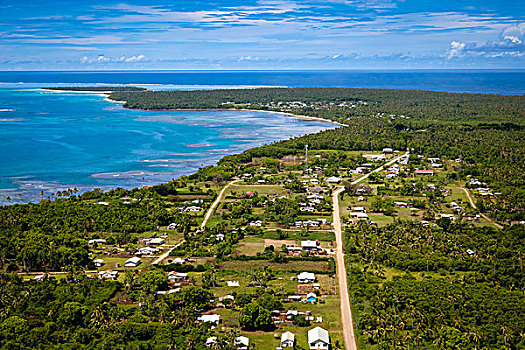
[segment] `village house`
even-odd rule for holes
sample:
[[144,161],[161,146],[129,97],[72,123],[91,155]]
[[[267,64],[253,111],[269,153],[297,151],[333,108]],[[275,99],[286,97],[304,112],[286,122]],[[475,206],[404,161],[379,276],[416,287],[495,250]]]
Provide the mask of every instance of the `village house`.
[[434,170],[430,170],[416,169],[414,173],[416,174],[414,175],[428,175],[433,176],[434,174]]
[[106,240],[104,239],[90,239],[92,240],[88,240],[88,245],[101,244],[106,244]]
[[299,283],[308,283],[315,282],[315,275],[314,273],[306,272],[300,272],[302,273],[298,274],[297,279]]
[[331,177],[330,177],[326,180],[328,184],[337,184],[342,181],[342,179],[338,177],[333,176]]
[[147,244],[152,245],[160,245],[164,243],[166,241],[162,238],[151,238]]
[[188,276],[188,274],[174,271],[170,271],[168,274],[168,280],[171,281],[180,281],[185,280]]
[[202,210],[203,209],[197,206],[190,206],[183,209],[185,210],[183,211],[188,212],[197,212]]
[[104,260],[102,259],[97,259],[93,260],[93,262],[96,267],[100,267],[104,265]]
[[306,297],[306,301],[309,303],[315,304],[317,301],[317,295],[314,293],[308,293]]
[[311,240],[307,240],[305,241],[301,241],[301,247],[303,251],[313,251],[318,250],[319,246],[317,245],[320,244],[316,241]]
[[103,280],[111,279],[112,280],[116,280],[118,275],[118,271],[108,270],[106,271],[100,271],[98,274],[99,278]]
[[235,339],[235,343],[237,350],[247,350],[249,347],[249,338],[248,338],[244,336],[240,336]]
[[204,315],[197,317],[197,321],[202,322],[207,322],[212,324],[217,325],[221,322],[221,316],[217,314],[211,314],[209,315]]
[[360,220],[368,220],[368,214],[363,212],[351,212],[350,215],[350,217],[354,217]]
[[167,227],[167,229],[172,230],[176,229],[178,225],[179,224],[174,223],[170,223]]
[[133,257],[125,261],[124,266],[127,267],[136,267],[140,265],[141,263],[141,259],[137,257]]
[[320,327],[316,327],[308,331],[308,342],[310,350],[328,350],[330,346],[330,340],[328,332],[324,329]]
[[295,344],[295,335],[292,333],[288,331],[281,335],[281,340],[280,344],[282,348],[286,348],[289,347],[293,348]]

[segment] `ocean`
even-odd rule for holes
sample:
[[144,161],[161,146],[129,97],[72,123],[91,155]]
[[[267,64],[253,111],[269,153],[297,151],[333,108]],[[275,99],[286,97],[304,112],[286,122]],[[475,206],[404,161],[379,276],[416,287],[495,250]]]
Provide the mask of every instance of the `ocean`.
[[219,111],[199,112],[185,111],[161,112],[129,110],[99,94],[42,91],[41,87],[63,85],[130,84],[155,90],[172,89],[204,89],[273,86],[297,86],[395,88],[480,93],[525,94],[525,71],[408,71],[404,72],[328,71],[248,72],[218,71],[172,72],[0,72],[0,170],[0,204],[34,202],[60,191],[75,187],[81,192],[97,187],[104,189],[119,187],[128,188],[159,183],[196,171],[199,167],[214,164],[223,156],[272,142],[336,127],[329,123],[298,119],[272,113],[233,111]]

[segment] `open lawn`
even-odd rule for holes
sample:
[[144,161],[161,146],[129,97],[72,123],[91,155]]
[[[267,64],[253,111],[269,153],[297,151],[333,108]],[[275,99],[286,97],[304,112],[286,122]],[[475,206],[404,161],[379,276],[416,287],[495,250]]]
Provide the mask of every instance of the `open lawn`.
[[284,272],[307,271],[329,271],[329,263],[324,261],[289,261],[285,263],[277,263],[264,260],[254,260],[252,261],[225,261],[220,264],[221,268],[227,270],[232,270],[240,272],[247,272],[252,270],[252,269],[268,267],[274,271]]

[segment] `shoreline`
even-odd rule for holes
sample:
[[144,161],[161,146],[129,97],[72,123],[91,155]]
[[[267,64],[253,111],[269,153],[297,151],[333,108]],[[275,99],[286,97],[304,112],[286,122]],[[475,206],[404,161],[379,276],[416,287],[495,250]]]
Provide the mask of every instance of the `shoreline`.
[[[342,127],[348,126],[349,125],[328,119],[317,117],[295,114],[281,111],[259,110],[242,108],[244,109],[228,108],[204,108],[200,109],[184,108],[153,108],[149,109],[143,108],[139,108],[123,107],[132,110],[157,111],[205,111],[231,111],[254,112],[274,113],[303,120],[309,120],[330,123]],[[109,97],[113,91],[99,91],[87,90],[83,91],[71,90],[57,90],[42,88],[37,90],[40,90],[57,92],[80,93],[98,94],[101,96],[105,96],[105,101],[117,103],[124,105],[127,101],[114,100]]]
[[[252,112],[256,112],[269,113],[280,114],[285,116],[303,120],[309,120],[330,123],[341,127],[345,127],[349,125],[328,119],[303,115],[300,115],[287,112],[278,111],[262,110],[250,109],[242,108],[244,109],[228,108],[204,108],[200,109],[190,108],[153,108],[149,109],[143,108],[139,108],[123,107],[132,110],[155,111],[195,111],[199,112],[210,111],[229,111]],[[108,101],[124,104],[127,102],[125,101],[111,100],[109,96],[105,99]]]

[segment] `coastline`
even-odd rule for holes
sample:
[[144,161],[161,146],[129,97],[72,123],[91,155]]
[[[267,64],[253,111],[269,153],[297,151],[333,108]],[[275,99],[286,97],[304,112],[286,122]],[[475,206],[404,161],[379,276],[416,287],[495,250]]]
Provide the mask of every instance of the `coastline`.
[[[285,116],[303,120],[309,120],[330,123],[341,127],[345,127],[349,125],[328,119],[303,115],[295,114],[287,112],[266,110],[247,109],[245,108],[241,109],[231,108],[204,108],[200,109],[190,108],[150,108],[152,109],[124,107],[128,109],[151,111],[214,111],[230,111],[253,112],[258,112],[280,114]],[[105,100],[118,103],[125,104],[127,101],[122,101],[110,99],[108,94]]]
[[[195,111],[199,112],[210,111],[229,111],[252,112],[258,112],[267,113],[280,114],[289,117],[305,120],[309,120],[323,122],[334,124],[342,127],[349,126],[346,124],[340,123],[336,121],[331,120],[322,118],[303,115],[297,115],[292,113],[279,111],[260,110],[252,109],[246,109],[224,108],[214,108],[192,109],[187,108],[163,109],[150,109],[136,108],[124,107],[129,109],[149,111]],[[112,100],[108,98],[107,100],[112,102],[116,102],[125,104],[125,101],[118,101]]]
[[[349,125],[328,119],[303,115],[295,114],[287,112],[278,111],[262,110],[250,109],[242,108],[244,109],[228,108],[207,108],[199,109],[181,108],[165,109],[161,108],[157,109],[153,108],[152,109],[138,108],[124,107],[128,109],[151,111],[232,111],[255,112],[259,112],[280,114],[285,116],[303,120],[309,120],[330,123],[342,127],[348,126]],[[39,90],[58,92],[77,93],[83,93],[98,94],[105,97],[105,101],[117,103],[124,105],[127,101],[123,101],[111,99],[110,94],[114,91],[93,91],[87,90],[83,91],[69,90],[57,90],[42,88],[38,89]]]

